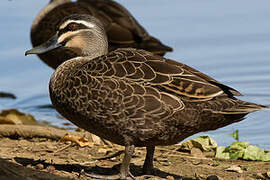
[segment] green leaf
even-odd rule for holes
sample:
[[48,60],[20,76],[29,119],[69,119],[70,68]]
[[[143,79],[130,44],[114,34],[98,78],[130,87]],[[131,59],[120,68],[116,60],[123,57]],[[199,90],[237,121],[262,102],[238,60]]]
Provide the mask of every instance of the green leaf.
[[262,161],[270,161],[270,152],[265,152],[264,156],[262,157]]
[[248,160],[256,160],[263,161],[263,159],[265,155],[264,150],[258,147],[253,145],[249,145],[245,150],[245,152],[243,158],[243,159]]
[[230,159],[230,153],[225,151],[226,148],[223,146],[219,146],[218,148],[217,146],[215,158],[226,159]]
[[228,135],[231,136],[237,141],[239,141],[239,133],[238,129],[236,130],[231,134]]
[[241,150],[239,151],[246,149],[249,145],[249,143],[247,142],[233,142],[232,145],[229,146],[230,151],[238,151]]
[[265,150],[254,145],[249,145],[249,143],[247,142],[235,142],[231,145],[225,148],[226,147],[218,147],[216,153],[216,158],[227,159],[238,159],[263,161],[270,161],[270,152],[266,151]]
[[230,159],[236,159],[234,160],[238,159],[242,159],[242,158],[244,154],[244,150],[240,150],[238,151],[234,151],[229,153],[230,155]]

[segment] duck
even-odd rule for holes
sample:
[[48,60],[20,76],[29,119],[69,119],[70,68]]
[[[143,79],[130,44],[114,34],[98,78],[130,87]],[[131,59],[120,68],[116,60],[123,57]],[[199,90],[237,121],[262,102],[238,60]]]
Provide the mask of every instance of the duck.
[[41,54],[62,47],[74,49],[79,55],[62,63],[51,76],[49,84],[49,91],[52,104],[60,114],[79,127],[104,139],[126,147],[119,174],[113,175],[103,175],[91,174],[91,177],[109,179],[120,179],[133,178],[130,169],[130,163],[135,147],[146,147],[146,156],[142,169],[144,174],[153,174],[153,161],[155,146],[165,146],[175,144],[196,133],[217,129],[236,122],[243,120],[248,113],[268,108],[267,106],[246,102],[235,97],[243,95],[238,91],[221,83],[207,75],[189,66],[174,60],[168,59],[141,49],[129,48],[120,48],[109,52],[109,44],[103,24],[93,16],[85,14],[73,14],[63,19],[57,28],[57,33],[46,42],[25,52],[25,55],[34,54]]
[[[127,9],[120,4],[112,0],[79,0],[75,1],[67,0],[51,0],[48,5],[43,8],[36,17],[32,24],[30,36],[33,47],[37,46],[46,41],[54,34],[56,33],[56,28],[63,18],[71,14],[88,14],[95,17],[101,21],[105,29],[108,38],[109,46],[109,51],[112,51],[118,48],[125,47],[130,47],[144,49],[159,55],[163,55],[167,52],[171,52],[173,49],[166,45],[156,38],[150,35],[138,22]],[[59,48],[57,50],[53,50],[44,54],[38,55],[40,59],[53,69],[55,69],[63,62],[77,56],[76,52],[69,49]]]

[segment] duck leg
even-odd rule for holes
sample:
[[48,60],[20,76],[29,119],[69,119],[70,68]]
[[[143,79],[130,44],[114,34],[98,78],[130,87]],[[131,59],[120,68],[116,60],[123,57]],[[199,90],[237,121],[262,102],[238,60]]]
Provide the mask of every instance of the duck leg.
[[146,174],[152,174],[153,172],[153,159],[155,148],[155,146],[148,146],[147,148],[146,146],[147,153],[146,151],[146,156],[143,167],[143,173]]
[[125,179],[129,176],[133,179],[135,179],[131,173],[130,172],[130,163],[132,156],[134,152],[135,146],[133,145],[129,145],[125,147],[125,153],[124,158],[121,165],[120,170],[120,179]]
[[120,169],[120,173],[116,175],[104,175],[92,174],[84,173],[86,176],[94,178],[103,179],[113,180],[116,179],[135,179],[135,178],[130,172],[130,163],[132,156],[134,152],[135,146],[133,145],[126,145],[125,148],[125,153]]

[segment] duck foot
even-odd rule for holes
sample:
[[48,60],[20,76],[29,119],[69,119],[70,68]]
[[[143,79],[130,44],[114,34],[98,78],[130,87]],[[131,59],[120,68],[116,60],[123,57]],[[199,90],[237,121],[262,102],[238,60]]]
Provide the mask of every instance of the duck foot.
[[100,179],[112,180],[121,179],[128,179],[135,180],[135,178],[129,171],[129,175],[127,176],[121,174],[121,173],[114,175],[104,175],[94,174],[90,173],[92,174],[86,173],[84,172],[83,174],[88,177]]
[[136,178],[130,173],[129,166],[130,166],[130,162],[132,155],[133,155],[135,146],[133,145],[126,145],[125,148],[125,153],[120,169],[120,173],[116,175],[106,175],[90,174],[83,172],[81,172],[85,175],[93,178],[104,179],[112,180],[117,179],[130,179],[134,180]]

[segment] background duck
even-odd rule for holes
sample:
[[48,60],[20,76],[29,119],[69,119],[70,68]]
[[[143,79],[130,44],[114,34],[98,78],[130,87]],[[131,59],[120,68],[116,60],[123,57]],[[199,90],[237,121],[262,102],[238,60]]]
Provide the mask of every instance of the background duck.
[[[54,34],[56,33],[56,27],[65,16],[76,13],[77,14],[88,14],[92,15],[101,21],[107,33],[109,45],[109,52],[120,47],[132,47],[146,50],[155,53],[153,54],[163,55],[167,52],[172,51],[172,48],[163,44],[157,39],[148,34],[147,32],[128,11],[123,6],[116,2],[111,0],[78,0],[74,2],[70,0],[51,0],[49,4],[41,10],[39,14],[36,17],[31,28],[31,41],[33,46],[37,46],[46,41]],[[66,60],[77,56],[76,52],[62,48],[38,55],[42,61],[54,69]]]
[[129,170],[129,165],[135,146],[147,146],[147,153],[143,168],[144,173],[148,174],[152,172],[154,150],[156,145],[169,145],[174,144],[198,132],[212,130],[243,120],[248,113],[268,107],[239,100],[235,96],[241,95],[239,92],[184,64],[158,56],[146,51],[128,48],[118,49],[108,53],[108,44],[105,31],[102,24],[92,16],[75,14],[65,18],[58,27],[57,33],[47,42],[26,52],[26,54],[41,54],[56,48],[63,47],[77,50],[79,56],[69,60],[60,65],[52,75],[49,86],[51,100],[56,109],[65,117],[78,126],[114,143],[125,146],[125,155],[120,170],[120,174],[115,176],[109,176],[91,175],[100,178],[118,178],[125,179],[132,176]]

